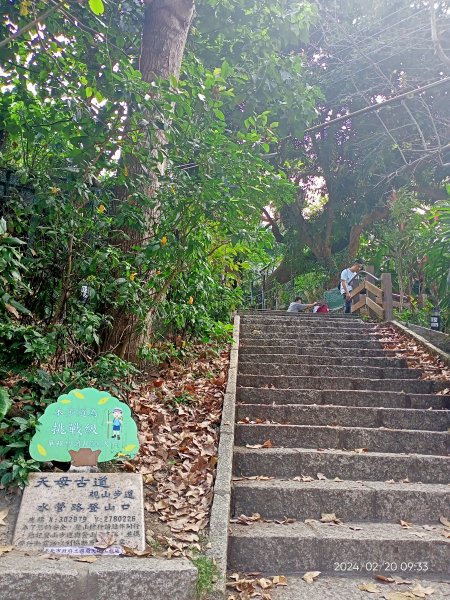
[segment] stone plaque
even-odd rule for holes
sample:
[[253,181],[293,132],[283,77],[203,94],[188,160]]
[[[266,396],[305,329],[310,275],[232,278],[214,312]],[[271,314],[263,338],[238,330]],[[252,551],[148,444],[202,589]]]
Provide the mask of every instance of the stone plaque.
[[[111,461],[116,458],[132,458],[137,454],[139,447],[136,424],[131,415],[130,407],[107,392],[91,388],[75,389],[66,394],[61,395],[56,402],[48,405],[44,413],[39,419],[37,430],[30,443],[30,454],[35,460],[42,461],[53,460],[71,462],[75,465],[93,465],[99,462]],[[89,455],[85,454],[87,449],[93,452]],[[79,455],[80,450],[84,451]]]
[[87,554],[95,548],[102,550],[109,547],[108,553],[114,553],[113,547],[127,546],[142,550],[145,548],[145,532],[143,510],[143,488],[141,475],[125,473],[79,473],[70,471],[66,473],[30,473],[29,484],[24,491],[14,537],[14,546],[21,548],[60,552],[65,548],[65,553],[80,554]]

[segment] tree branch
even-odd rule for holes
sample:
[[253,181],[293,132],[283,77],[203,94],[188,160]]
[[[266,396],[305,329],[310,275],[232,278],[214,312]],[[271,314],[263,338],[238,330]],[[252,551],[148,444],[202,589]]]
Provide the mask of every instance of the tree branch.
[[43,22],[54,12],[61,8],[65,4],[65,0],[62,0],[56,4],[48,9],[29,23],[8,37],[0,41],[0,48],[1,48],[7,45],[12,41],[34,28],[39,22]]
[[284,237],[280,230],[278,225],[267,210],[263,207],[263,212],[271,228],[276,241],[279,243],[285,243]]
[[450,77],[446,77],[434,82],[392,97],[387,100],[368,106],[353,112],[320,124],[316,125],[305,130],[305,134],[321,130],[335,124],[345,121],[354,117],[384,108],[384,107],[400,100],[404,98],[408,98],[424,91],[446,84],[450,83]]
[[431,33],[435,54],[441,59],[443,63],[450,67],[450,57],[446,55],[441,45],[439,38],[437,26],[436,13],[435,7],[433,2],[430,3],[431,25]]
[[350,258],[354,258],[358,250],[360,237],[363,232],[368,226],[389,216],[390,212],[389,205],[384,207],[378,207],[363,217],[361,221],[356,225],[352,226],[349,236],[348,249],[348,254]]

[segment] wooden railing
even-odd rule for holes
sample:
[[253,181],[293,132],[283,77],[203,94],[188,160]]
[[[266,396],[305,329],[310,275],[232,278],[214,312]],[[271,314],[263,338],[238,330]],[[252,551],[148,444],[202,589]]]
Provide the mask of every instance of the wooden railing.
[[[404,295],[402,299],[399,294],[394,294],[392,290],[392,278],[390,273],[383,273],[380,280],[373,273],[373,267],[366,267],[366,278],[353,289],[350,295],[353,301],[351,312],[354,313],[366,306],[371,316],[381,319],[383,321],[389,321],[393,319],[393,307],[409,306],[409,299]],[[368,279],[379,282],[379,286]]]

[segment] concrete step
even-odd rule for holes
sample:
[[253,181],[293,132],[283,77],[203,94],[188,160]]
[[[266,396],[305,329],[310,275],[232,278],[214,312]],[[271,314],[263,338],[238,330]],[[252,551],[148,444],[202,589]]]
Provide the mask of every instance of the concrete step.
[[372,428],[385,427],[395,429],[403,429],[437,431],[448,431],[450,427],[450,411],[436,411],[432,410],[371,407],[335,406],[288,404],[277,405],[269,404],[238,404],[236,408],[236,419],[240,421],[247,419],[254,421],[260,419],[282,424],[303,425],[357,427]]
[[333,513],[344,522],[351,521],[391,522],[396,524],[401,520],[417,523],[438,522],[440,517],[447,514],[450,503],[450,485],[403,483],[390,484],[385,482],[349,481],[336,482],[332,480],[305,482],[275,479],[267,481],[234,481],[231,508],[233,516],[259,514],[266,520],[291,518],[302,521],[309,519],[320,520],[323,513]]
[[237,401],[246,404],[300,404],[305,405],[309,404],[363,407],[406,408],[419,409],[431,409],[435,410],[450,409],[450,396],[444,396],[433,394],[420,394],[390,391],[362,390],[347,390],[343,391],[334,389],[312,390],[281,389],[249,387],[238,387],[237,392]]
[[246,424],[236,424],[235,444],[241,446],[262,444],[268,440],[272,442],[274,447],[309,448],[334,448],[351,450],[365,448],[372,452],[403,453],[414,453],[447,456],[450,452],[450,437],[447,432],[426,431],[391,429],[381,429],[321,426]]
[[242,353],[239,359],[239,364],[250,363],[292,364],[330,365],[335,366],[362,366],[406,368],[408,365],[406,359],[396,358],[370,357],[350,356],[324,356],[320,354],[316,355],[264,354],[253,353]]
[[325,326],[321,325],[313,325],[306,323],[298,324],[300,323],[292,324],[287,323],[282,325],[275,324],[273,325],[266,323],[262,324],[246,323],[241,326],[241,334],[246,335],[255,331],[260,331],[265,334],[273,333],[277,334],[277,337],[282,337],[283,334],[292,333],[300,334],[306,332],[312,335],[317,334],[334,334],[338,335],[344,333],[349,333],[357,335],[367,335],[365,336],[377,335],[383,338],[383,334],[375,327],[355,324],[350,326],[337,323],[329,323]]
[[[1,600],[143,600],[192,600],[198,597],[196,592],[198,571],[191,561],[184,559],[147,558],[146,560],[122,560],[116,556],[100,556],[92,563],[82,562],[88,555],[71,558],[67,555],[52,555],[12,551],[2,556],[0,572]],[[60,545],[64,545],[65,540],[61,539]]]
[[[312,524],[296,523],[289,525],[256,522],[250,526],[231,524],[229,542],[229,562],[228,567],[230,571],[249,572],[261,571],[265,574],[281,574],[298,573],[315,570],[325,573],[333,573],[344,563],[367,565],[375,565],[381,573],[392,571],[392,565],[427,563],[427,573],[446,574],[450,563],[450,541],[441,535],[442,526],[435,531],[426,531],[418,524],[412,529],[404,529],[398,524],[355,522],[349,525],[362,529],[351,529],[348,524],[341,526],[318,523]],[[423,538],[412,535],[412,531],[424,534]]]
[[322,376],[304,376],[238,375],[237,382],[238,386],[247,387],[258,387],[262,388],[272,386],[277,389],[295,389],[299,390],[314,389],[331,389],[340,390],[344,395],[346,390],[369,390],[382,391],[386,390],[393,391],[402,391],[408,393],[431,394],[445,389],[449,382],[443,382],[418,379],[385,379],[355,378]]
[[248,345],[257,346],[266,345],[269,347],[276,347],[281,345],[285,345],[294,348],[297,346],[304,348],[325,348],[328,355],[328,348],[345,348],[377,350],[384,350],[383,345],[376,341],[364,339],[358,340],[335,336],[328,336],[322,339],[318,336],[304,338],[300,337],[290,338],[281,337],[277,338],[270,336],[264,337],[265,336],[254,337],[246,337],[241,339],[241,345]]
[[271,364],[269,361],[252,363],[248,362],[241,362],[239,366],[239,373],[245,375],[257,375],[302,376],[327,377],[358,378],[385,379],[418,379],[423,373],[420,369],[368,366],[342,366],[299,364]]
[[245,336],[253,334],[253,332],[262,332],[263,336],[272,333],[276,333],[278,337],[283,337],[284,334],[307,334],[312,336],[315,334],[336,336],[348,334],[372,336],[374,335],[383,336],[377,329],[371,327],[369,328],[363,325],[353,324],[350,326],[346,325],[344,326],[333,322],[323,326],[320,325],[312,326],[308,323],[304,324],[284,325],[280,327],[269,325],[247,324],[241,326],[241,333]]
[[399,350],[388,350],[380,348],[360,348],[355,346],[329,347],[325,350],[320,347],[303,344],[294,343],[279,343],[275,344],[259,343],[255,343],[248,341],[244,343],[241,342],[239,350],[239,358],[246,354],[281,354],[295,356],[299,356],[308,355],[312,356],[341,357],[368,357],[383,358],[400,356],[405,355],[405,351]]
[[387,584],[375,580],[374,578],[378,573],[373,570],[374,566],[371,562],[362,569],[355,563],[350,564],[342,563],[341,568],[332,575],[321,574],[312,585],[302,579],[302,573],[287,577],[287,586],[276,586],[270,589],[270,600],[362,600],[366,597],[371,598],[370,594],[364,592],[358,587],[373,583],[382,595],[372,594],[375,600],[380,600],[384,596],[383,592],[387,594],[393,594],[400,591],[404,593],[416,588],[420,584],[424,589],[431,588],[434,592],[432,596],[426,596],[431,600],[448,600],[450,596],[450,579],[445,580],[431,576],[418,570],[418,564],[414,570],[412,565],[403,564],[403,571],[400,564],[392,571],[392,577],[399,579],[407,579],[410,583],[405,585]]
[[291,478],[302,475],[317,478],[317,472],[332,480],[337,477],[344,480],[385,481],[405,481],[429,483],[450,484],[450,457],[413,454],[393,454],[377,452],[361,452],[337,450],[326,450],[320,451],[303,448],[270,448],[262,450],[235,446],[233,470],[235,476],[250,477],[261,476],[266,477]]
[[287,310],[264,310],[242,310],[237,313],[242,317],[254,317],[263,319],[268,317],[273,318],[281,317],[288,318],[306,318],[327,320],[332,319],[353,320],[363,322],[359,316],[355,314],[346,314],[342,312],[333,312],[316,314],[311,312],[299,313],[288,313]]
[[240,336],[241,340],[263,339],[270,340],[302,340],[314,342],[316,340],[322,341],[333,340],[337,341],[342,346],[344,340],[354,342],[352,341],[360,342],[367,341],[378,342],[378,339],[383,339],[383,335],[372,333],[372,334],[349,331],[350,330],[318,332],[314,329],[300,329],[293,331],[281,332],[277,328],[272,331],[266,331],[260,328],[255,327],[246,330],[242,330]]

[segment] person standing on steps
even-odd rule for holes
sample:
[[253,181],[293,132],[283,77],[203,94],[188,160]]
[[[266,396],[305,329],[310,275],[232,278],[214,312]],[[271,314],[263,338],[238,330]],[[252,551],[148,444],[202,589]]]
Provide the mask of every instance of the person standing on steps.
[[297,313],[304,312],[304,311],[317,305],[318,304],[317,302],[309,304],[303,304],[302,298],[299,296],[295,298],[293,302],[291,302],[287,310],[287,312],[293,313]]
[[362,261],[358,259],[355,259],[351,267],[349,267],[343,270],[340,277],[340,290],[344,300],[345,304],[345,313],[351,313],[352,300],[350,294],[354,287],[352,284],[357,277],[363,265]]

